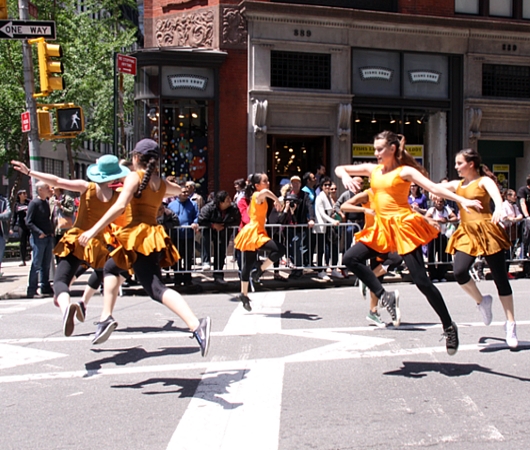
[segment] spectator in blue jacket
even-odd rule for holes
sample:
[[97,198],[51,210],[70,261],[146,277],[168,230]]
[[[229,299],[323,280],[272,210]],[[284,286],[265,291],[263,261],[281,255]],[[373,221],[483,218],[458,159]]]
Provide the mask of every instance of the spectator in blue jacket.
[[174,282],[175,280],[175,287],[183,286],[192,286],[192,278],[191,271],[194,259],[194,237],[199,228],[198,220],[199,212],[197,204],[190,200],[188,187],[184,184],[181,185],[182,190],[180,195],[173,201],[167,207],[177,215],[180,223],[180,227],[172,230],[172,241],[176,246],[181,257],[175,270],[181,271],[183,273],[175,273]]

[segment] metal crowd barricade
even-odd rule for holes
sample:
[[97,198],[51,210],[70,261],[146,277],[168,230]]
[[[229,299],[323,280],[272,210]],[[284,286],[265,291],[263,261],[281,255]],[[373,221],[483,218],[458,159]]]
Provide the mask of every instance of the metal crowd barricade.
[[[270,237],[285,246],[286,253],[274,268],[279,270],[312,269],[317,270],[343,268],[342,257],[345,252],[352,244],[354,234],[361,229],[357,223],[341,223],[337,226],[330,224],[317,224],[324,229],[323,238],[319,238],[307,224],[295,225],[267,224],[266,229]],[[179,252],[181,259],[176,267],[165,269],[166,274],[184,273],[223,272],[237,273],[239,269],[237,252],[233,246],[233,240],[238,231],[238,227],[231,227],[223,232],[219,232],[211,228],[199,227],[196,233],[190,226],[178,226],[170,230],[172,240]],[[322,261],[316,261],[316,255],[323,255]],[[260,258],[266,258],[265,252]],[[331,263],[336,258],[336,264]]]
[[[306,224],[289,225],[267,224],[266,229],[269,235],[285,247],[286,253],[272,269],[286,271],[309,269],[319,271],[329,268],[343,269],[342,256],[354,242],[354,234],[360,230],[359,224],[347,222],[335,226],[331,224],[315,224],[325,232],[318,234]],[[237,273],[239,269],[237,252],[233,246],[233,240],[238,230],[236,226],[221,232],[200,226],[196,233],[190,226],[181,226],[171,229],[172,238],[182,258],[178,266],[166,270],[167,274],[182,273],[199,273],[208,272]],[[528,255],[530,244],[530,220],[506,228],[512,244],[511,248],[507,253],[507,264],[526,264],[525,270],[530,272],[530,261]],[[448,238],[442,235],[428,244],[425,261],[427,268],[446,266],[448,271],[452,271],[452,256],[445,252]],[[259,256],[263,259],[267,257],[265,253]],[[324,257],[319,261],[316,255]],[[337,263],[331,264],[335,258]]]

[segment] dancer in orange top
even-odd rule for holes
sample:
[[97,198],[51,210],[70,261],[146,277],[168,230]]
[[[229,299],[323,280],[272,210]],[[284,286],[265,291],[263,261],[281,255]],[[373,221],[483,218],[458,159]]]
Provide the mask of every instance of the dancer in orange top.
[[[476,257],[482,255],[488,264],[499,295],[507,320],[505,325],[506,341],[509,347],[514,348],[518,345],[514,315],[513,295],[505,267],[505,250],[509,249],[511,245],[508,235],[499,225],[502,215],[502,198],[492,173],[482,164],[479,153],[472,149],[465,149],[456,154],[455,167],[462,180],[455,180],[443,185],[450,190],[466,198],[480,200],[485,207],[481,212],[460,210],[461,220],[460,224],[449,240],[446,251],[454,256],[454,274],[457,281],[464,291],[474,299],[485,324],[489,325],[492,320],[492,295],[482,295],[469,273]],[[495,208],[493,212],[490,211],[490,199],[494,202]]]
[[[234,247],[243,252],[241,278],[241,293],[237,298],[243,303],[243,307],[248,311],[252,310],[248,293],[248,284],[251,279],[252,290],[265,270],[281,258],[285,251],[283,246],[269,237],[265,229],[265,225],[268,206],[266,199],[269,198],[273,200],[277,210],[281,210],[281,203],[274,193],[269,190],[269,181],[267,175],[258,173],[252,175],[246,189],[245,196],[251,196],[249,211],[250,222],[245,225],[237,235],[234,241]],[[269,252],[267,260],[255,268],[258,250]]]
[[53,288],[55,300],[63,314],[63,331],[66,336],[70,336],[74,330],[74,316],[83,323],[86,315],[84,302],[71,303],[69,287],[80,265],[84,262],[93,268],[99,285],[103,277],[102,268],[109,257],[109,253],[104,237],[104,231],[95,235],[89,245],[83,246],[77,241],[81,234],[93,226],[117,200],[118,194],[108,185],[112,182],[129,174],[129,169],[119,165],[117,157],[110,155],[103,155],[98,161],[87,168],[87,177],[93,181],[89,182],[82,180],[69,180],[41,172],[31,171],[24,163],[17,161],[12,161],[13,167],[26,175],[34,177],[52,186],[59,187],[63,189],[81,193],[81,197],[77,217],[73,227],[66,232],[56,246],[53,252],[60,258],[55,272]]
[[[88,245],[91,239],[125,211],[131,211],[126,225],[114,234],[119,245],[112,253],[104,268],[104,307],[92,344],[104,343],[118,325],[111,315],[118,295],[120,283],[120,271],[132,268],[142,286],[151,298],[163,304],[180,317],[187,325],[199,343],[202,356],[206,356],[208,351],[211,322],[209,316],[199,320],[179,293],[165,286],[162,280],[161,267],[173,266],[180,256],[163,227],[157,223],[157,213],[163,197],[181,194],[180,186],[161,179],[158,170],[160,155],[160,149],[157,143],[150,139],[143,139],[137,143],[132,153],[133,166],[136,171],[130,173],[125,179],[123,188],[116,202],[94,226],[79,237],[79,242],[83,245]],[[125,209],[129,204],[131,209]]]
[[480,201],[465,199],[432,182],[424,175],[425,171],[405,149],[405,138],[390,131],[384,131],[376,136],[374,142],[374,151],[378,164],[367,163],[358,165],[338,166],[335,171],[347,189],[355,189],[351,175],[371,177],[371,187],[374,197],[372,206],[376,213],[374,225],[356,234],[356,244],[347,251],[343,258],[343,262],[376,296],[388,310],[396,327],[400,324],[399,291],[387,292],[365,262],[380,253],[396,252],[403,257],[414,282],[425,296],[442,321],[448,354],[452,355],[456,353],[459,345],[457,326],[452,320],[441,294],[429,278],[426,272],[421,247],[437,236],[438,230],[425,221],[421,215],[413,211],[408,203],[408,197],[411,182],[414,182],[435,195],[457,201],[466,209],[470,207],[481,207]]

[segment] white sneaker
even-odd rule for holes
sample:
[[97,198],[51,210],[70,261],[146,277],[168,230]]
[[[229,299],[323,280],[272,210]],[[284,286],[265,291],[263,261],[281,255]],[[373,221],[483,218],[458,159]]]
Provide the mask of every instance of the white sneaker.
[[333,269],[330,275],[331,275],[332,278],[343,279],[344,277],[342,273],[338,270],[337,269]]
[[211,265],[208,263],[206,262],[202,264],[202,270],[205,271],[209,271],[211,269]]
[[325,271],[322,271],[318,273],[318,278],[319,278],[325,281],[330,281],[331,279],[327,274]]
[[506,341],[507,345],[511,348],[516,348],[518,345],[518,341],[516,333],[516,323],[507,321],[505,324],[506,337]]
[[490,295],[485,295],[482,297],[482,301],[477,307],[482,316],[483,323],[486,325],[490,325],[492,321],[492,296]]

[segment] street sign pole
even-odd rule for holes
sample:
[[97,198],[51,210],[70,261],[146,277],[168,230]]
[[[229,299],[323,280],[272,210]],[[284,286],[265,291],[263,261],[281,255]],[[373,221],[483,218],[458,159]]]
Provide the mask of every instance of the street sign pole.
[[[24,82],[27,110],[30,114],[30,123],[31,128],[28,134],[28,141],[30,170],[35,171],[41,171],[40,144],[38,133],[37,111],[36,102],[33,97],[34,87],[34,80],[31,47],[25,39],[22,43],[23,51],[23,62]],[[28,0],[18,0],[20,17],[23,21],[29,19]],[[34,199],[37,195],[35,184],[33,182],[31,188]]]

